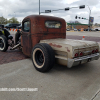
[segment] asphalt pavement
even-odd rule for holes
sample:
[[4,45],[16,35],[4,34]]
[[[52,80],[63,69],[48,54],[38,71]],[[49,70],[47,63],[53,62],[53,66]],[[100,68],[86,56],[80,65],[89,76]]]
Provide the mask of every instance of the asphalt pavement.
[[[38,88],[38,91],[29,92],[27,91],[24,92],[20,91],[12,92],[14,91],[7,92],[9,91],[1,92],[0,93],[0,100],[100,100],[100,77],[99,79],[100,73],[100,59],[95,61],[90,62],[82,65],[76,66],[70,69],[64,66],[55,64],[53,68],[50,72],[46,73],[41,73],[35,70],[35,69],[30,58],[21,60],[8,63],[0,65],[0,88]],[[85,34],[89,37],[94,37],[94,34],[95,34],[95,37],[100,37],[99,32],[98,33],[86,33],[82,32],[76,33],[78,32],[68,32],[67,35],[71,38],[76,36],[81,39],[81,37]],[[14,34],[13,32],[12,34]]]
[[64,66],[59,65],[55,65],[51,71],[47,73],[41,73],[35,70],[35,69],[32,63],[31,59],[25,59],[27,60],[22,60],[6,64],[0,65],[0,88],[38,88],[38,91],[28,92],[23,92],[19,91],[13,92],[14,91],[7,92],[9,91],[4,92],[0,92],[0,100],[100,100],[98,99],[100,96],[100,77],[99,79],[100,73],[100,58],[98,61],[94,61],[86,64],[77,66],[70,69],[69,69]]
[[85,36],[96,37],[100,37],[100,31],[94,31],[96,32],[92,31],[81,31],[83,32],[79,31],[72,31],[74,32],[70,31],[66,31],[66,34],[69,35],[81,36]]

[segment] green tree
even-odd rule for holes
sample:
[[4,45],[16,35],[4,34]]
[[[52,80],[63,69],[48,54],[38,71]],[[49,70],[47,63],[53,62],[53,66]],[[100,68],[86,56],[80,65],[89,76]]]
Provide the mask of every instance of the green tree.
[[0,24],[7,24],[7,18],[6,20],[3,16],[1,17],[0,18]]
[[4,24],[11,23],[18,23],[20,22],[16,19],[18,18],[12,17],[12,18],[8,20],[2,16],[1,18],[0,16],[0,24]]
[[13,17],[7,21],[9,22],[7,23],[18,23],[20,22],[16,19],[18,18]]

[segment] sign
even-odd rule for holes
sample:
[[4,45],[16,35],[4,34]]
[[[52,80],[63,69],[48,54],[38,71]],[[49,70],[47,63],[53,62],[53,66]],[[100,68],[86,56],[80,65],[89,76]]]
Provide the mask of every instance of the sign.
[[90,24],[93,24],[94,21],[94,17],[90,17]]

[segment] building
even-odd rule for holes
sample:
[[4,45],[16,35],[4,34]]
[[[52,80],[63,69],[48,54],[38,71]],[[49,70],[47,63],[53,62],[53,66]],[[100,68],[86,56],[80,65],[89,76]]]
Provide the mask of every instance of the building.
[[73,29],[79,29],[83,28],[84,29],[88,29],[88,24],[75,23],[67,23],[66,28]]

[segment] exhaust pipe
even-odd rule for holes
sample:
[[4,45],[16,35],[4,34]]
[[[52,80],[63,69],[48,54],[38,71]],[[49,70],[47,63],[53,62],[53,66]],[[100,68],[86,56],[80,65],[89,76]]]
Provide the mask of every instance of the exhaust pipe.
[[9,50],[13,50],[22,45],[20,44],[22,43],[20,43],[16,45]]

